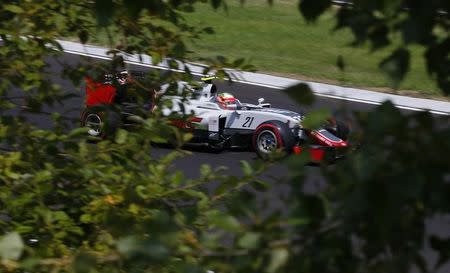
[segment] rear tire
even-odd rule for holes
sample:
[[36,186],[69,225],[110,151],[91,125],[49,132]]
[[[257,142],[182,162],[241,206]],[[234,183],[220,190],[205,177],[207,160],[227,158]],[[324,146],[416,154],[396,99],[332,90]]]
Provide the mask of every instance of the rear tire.
[[122,125],[122,121],[120,115],[116,111],[102,107],[92,107],[84,110],[81,116],[80,123],[81,127],[85,127],[89,128],[88,133],[89,136],[94,138],[103,139],[109,138],[114,136],[116,132]]

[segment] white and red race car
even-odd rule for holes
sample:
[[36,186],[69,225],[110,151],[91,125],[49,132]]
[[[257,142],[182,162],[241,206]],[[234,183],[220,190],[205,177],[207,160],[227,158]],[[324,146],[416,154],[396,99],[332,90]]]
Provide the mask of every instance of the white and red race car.
[[[162,96],[162,100],[170,100],[172,107],[166,107],[161,110],[165,116],[175,112],[180,114],[193,116],[187,121],[173,121],[174,125],[192,132],[194,136],[192,142],[206,144],[215,149],[236,148],[252,148],[261,158],[266,158],[277,149],[283,149],[288,152],[300,153],[305,152],[310,152],[312,161],[333,160],[342,156],[348,145],[347,141],[348,129],[342,122],[330,121],[324,128],[312,130],[302,127],[303,115],[289,110],[274,108],[262,98],[258,99],[258,104],[243,103],[229,93],[222,93],[218,91],[216,85],[207,79],[202,85],[194,88],[183,82],[178,83],[178,90],[192,90],[188,99],[180,96]],[[162,91],[163,92],[167,86],[163,86]]]
[[[276,149],[282,149],[289,153],[309,153],[312,161],[332,161],[342,156],[348,145],[347,141],[348,128],[340,122],[331,122],[323,128],[311,130],[302,126],[303,115],[292,111],[274,108],[262,98],[258,99],[258,104],[243,103],[229,93],[222,93],[217,90],[217,86],[209,79],[205,79],[200,85],[193,87],[185,82],[178,82],[178,91],[187,92],[189,96],[165,95],[169,85],[162,85],[160,93],[160,101],[170,101],[169,106],[164,106],[160,109],[164,116],[169,116],[175,113],[179,116],[189,116],[189,119],[173,119],[172,124],[193,134],[192,143],[203,144],[208,146],[215,150],[239,148],[251,148],[262,158],[268,158]],[[102,117],[94,112],[92,106],[87,106],[81,117],[81,125],[90,127],[90,135],[100,135]],[[87,96],[89,101],[89,91],[87,90]]]

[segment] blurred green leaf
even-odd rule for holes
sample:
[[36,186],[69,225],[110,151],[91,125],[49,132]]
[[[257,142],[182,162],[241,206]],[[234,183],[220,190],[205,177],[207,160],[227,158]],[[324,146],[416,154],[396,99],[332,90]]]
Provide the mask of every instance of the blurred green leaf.
[[80,222],[85,223],[90,223],[92,220],[92,216],[89,214],[83,214],[80,218]]
[[200,173],[202,177],[205,177],[211,174],[212,173],[212,169],[210,165],[206,164],[202,164],[200,167]]
[[151,56],[152,56],[152,64],[155,65],[156,65],[162,62],[162,58],[161,54],[160,54],[157,52],[153,52]]
[[[288,166],[275,166],[277,183],[263,180],[271,173],[258,174],[269,165],[256,162],[240,163],[244,177],[206,165],[201,166],[201,177],[196,178],[178,168],[179,152],[166,154],[165,149],[153,149],[154,142],[183,141],[191,137],[167,125],[159,110],[131,118],[139,125],[104,140],[85,139],[86,128],[71,130],[78,121],[77,111],[84,95],[83,77],[89,75],[96,79],[116,69],[134,68],[124,63],[124,52],[141,55],[154,55],[154,61],[167,59],[171,68],[179,68],[181,61],[191,58],[190,46],[204,33],[213,33],[208,23],[192,26],[183,13],[207,6],[226,7],[226,1],[140,1],[136,0],[114,1],[8,1],[1,6],[0,95],[0,231],[16,231],[0,238],[1,270],[16,272],[204,272],[203,267],[219,272],[356,272],[362,268],[368,272],[406,272],[413,263],[422,269],[427,267],[421,258],[423,242],[428,242],[439,257],[436,267],[448,260],[448,243],[446,238],[429,238],[427,217],[448,212],[448,162],[438,155],[449,154],[450,133],[446,121],[427,113],[405,113],[388,102],[367,112],[353,114],[358,137],[348,142],[358,147],[342,161],[318,167],[303,166],[311,160],[307,153],[282,158]],[[401,8],[402,1],[355,1],[354,7],[339,7],[321,17],[331,1],[300,1],[299,7],[307,22],[330,23],[336,11],[339,26],[349,28],[356,38],[355,46],[363,45],[373,51],[392,43],[404,45],[379,66],[389,75],[404,79],[408,64],[421,64],[409,58],[409,51],[419,47],[425,50],[426,64],[430,74],[444,91],[448,91],[448,19],[435,11],[447,7],[447,2],[439,0],[424,6],[418,1],[410,1],[408,9]],[[51,48],[62,50],[57,40],[65,37],[91,43],[102,41],[108,46],[112,62],[81,58],[78,65],[72,57],[67,64]],[[254,69],[243,57],[218,56],[202,60],[211,66],[204,69],[226,79],[231,76],[227,68]],[[145,93],[163,83],[194,79],[193,75],[151,70],[146,72],[139,86]],[[287,89],[286,93],[296,102],[311,104],[315,101],[313,92],[305,83]],[[311,127],[320,126],[329,113],[307,115],[304,125]],[[352,69],[339,56],[335,63],[342,71]],[[278,3],[274,1],[271,16],[278,16]],[[8,96],[17,94],[19,99],[9,101]]]
[[261,236],[261,234],[260,233],[252,232],[247,232],[240,238],[238,242],[238,246],[245,249],[254,249],[258,247]]
[[308,113],[305,117],[302,123],[303,127],[309,129],[314,129],[322,127],[331,116],[330,110],[328,109],[322,109],[318,110],[315,110]]
[[5,4],[3,7],[4,10],[9,11],[13,13],[19,14],[24,12],[23,8],[19,7],[21,6],[9,4]]
[[115,139],[116,143],[121,144],[123,144],[127,142],[128,134],[128,132],[127,131],[123,129],[119,129],[116,134]]
[[216,211],[208,211],[206,215],[211,226],[217,228],[219,228],[228,231],[239,231],[241,228],[240,224],[235,217],[222,213],[224,212]]
[[141,242],[137,237],[131,236],[127,236],[129,237],[122,238],[118,240],[117,245],[117,249],[120,253],[124,255],[131,256],[135,254],[135,253],[139,251],[139,246]]
[[204,29],[203,27],[203,32],[207,33],[208,34],[214,34],[215,33],[213,28],[211,27],[205,27]]
[[35,229],[34,228],[33,226],[20,225],[16,227],[16,232],[20,233],[21,234],[26,234],[31,232]]
[[244,175],[249,176],[251,176],[253,173],[253,169],[251,165],[250,165],[248,161],[244,160],[241,160],[240,162],[242,170],[243,170],[244,174]]
[[150,240],[143,240],[135,236],[130,236],[123,238],[119,239],[117,243],[117,250],[122,254],[126,256],[131,257],[139,255],[143,255],[150,258],[157,259],[163,259],[169,254],[169,250],[165,246],[160,243],[156,241]]
[[182,141],[185,143],[188,142],[193,138],[193,134],[191,133],[185,133],[184,132],[183,137]]
[[20,235],[16,232],[11,232],[1,237],[0,242],[0,256],[3,259],[18,260],[21,256],[24,249],[24,244]]
[[291,98],[296,102],[299,104],[304,105],[310,105],[315,101],[315,97],[312,90],[307,83],[300,83],[299,84],[292,86],[289,87],[284,90],[283,91]]
[[76,128],[71,131],[68,135],[69,139],[70,138],[81,136],[86,136],[89,129],[84,127],[78,127],[80,128]]
[[410,54],[408,50],[403,48],[400,48],[395,51],[389,56],[380,63],[380,67],[385,73],[389,78],[391,87],[398,88],[399,85],[404,78],[406,74],[409,70],[410,62]]
[[272,250],[271,249],[270,260],[268,267],[266,268],[266,272],[271,273],[277,272],[279,271],[281,267],[285,265],[289,257],[289,253],[287,249],[283,248],[276,248]]
[[255,190],[263,192],[268,190],[272,187],[265,181],[260,179],[256,179],[250,183]]
[[314,21],[327,9],[331,6],[331,1],[327,0],[300,0],[299,5],[299,9],[304,18],[308,21]]

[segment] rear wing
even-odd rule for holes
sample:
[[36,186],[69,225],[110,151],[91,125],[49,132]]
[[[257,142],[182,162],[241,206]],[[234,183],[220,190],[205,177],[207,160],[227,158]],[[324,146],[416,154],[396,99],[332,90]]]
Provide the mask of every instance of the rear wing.
[[87,107],[103,104],[110,104],[114,103],[114,101],[116,94],[116,89],[113,85],[94,81],[91,77],[85,77],[85,81],[86,87],[85,89],[86,95],[85,103]]

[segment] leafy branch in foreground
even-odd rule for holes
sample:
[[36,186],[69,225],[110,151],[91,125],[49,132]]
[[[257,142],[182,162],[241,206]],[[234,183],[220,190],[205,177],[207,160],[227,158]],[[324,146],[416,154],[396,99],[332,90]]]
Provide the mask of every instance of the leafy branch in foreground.
[[[51,114],[50,129],[37,128],[31,121],[40,120],[49,115],[33,116],[68,98],[49,76],[62,73],[75,82],[98,65],[66,66],[66,70],[50,65],[58,47],[56,38],[78,35],[82,42],[87,42],[97,26],[115,27],[120,41],[111,49],[162,57],[183,57],[185,50],[181,38],[194,30],[183,25],[177,10],[190,10],[196,1],[5,1],[0,8],[2,45],[0,49],[0,270],[10,272],[203,272],[209,269],[218,272],[405,272],[415,265],[424,272],[428,270],[421,251],[426,242],[440,254],[435,270],[448,261],[448,238],[427,232],[425,225],[449,209],[449,169],[441,155],[450,153],[448,119],[437,120],[429,113],[404,115],[387,102],[370,113],[358,114],[361,148],[344,161],[333,166],[320,166],[311,172],[305,167],[306,157],[287,157],[289,180],[270,186],[262,177],[270,164],[241,162],[243,177],[226,176],[221,168],[201,167],[199,178],[191,179],[173,168],[174,161],[187,154],[178,149],[164,156],[155,156],[153,145],[165,139],[173,131],[165,119],[157,115],[140,119],[142,125],[130,131],[119,130],[114,138],[93,144],[83,137],[84,129],[69,130],[74,126],[58,114]],[[313,103],[310,89],[302,85],[286,91],[301,102]],[[329,182],[313,191],[306,190],[309,182],[317,179],[314,174]],[[18,103],[9,98],[20,91],[27,99]],[[218,57],[216,68],[233,63]],[[446,58],[436,59],[433,66],[445,67]],[[311,18],[315,18],[328,3],[313,11]],[[169,82],[184,77],[171,74],[165,79]],[[311,120],[320,121],[325,114],[319,111]],[[367,8],[379,10],[380,5],[350,11],[351,15]],[[190,136],[177,132],[181,142]],[[212,1],[213,6],[219,7],[222,1]],[[441,48],[441,40],[435,40],[437,48]],[[71,86],[67,93],[78,92]],[[238,60],[236,66],[246,63]],[[27,106],[23,112],[19,106]]]
[[[404,116],[391,103],[385,103],[369,114],[360,115],[358,119],[361,126],[361,146],[345,160],[333,166],[321,166],[319,174],[298,166],[305,164],[305,157],[291,157],[286,159],[291,180],[270,188],[270,194],[255,195],[253,191],[244,189],[226,203],[226,208],[239,218],[245,232],[237,233],[231,239],[224,233],[222,240],[228,238],[230,245],[224,248],[228,251],[209,256],[211,268],[217,268],[222,272],[377,272],[409,272],[413,267],[423,272],[445,271],[448,261],[448,233],[434,232],[429,226],[445,228],[450,203],[447,197],[450,192],[448,163],[437,155],[450,153],[450,144],[447,140],[450,135],[450,129],[446,126],[447,119],[435,119],[428,113],[417,113]],[[427,244],[438,254],[438,263],[429,262],[426,255]],[[314,181],[318,180],[318,175],[322,175],[328,183],[314,189]]]
[[[153,143],[160,142],[163,133],[176,133],[181,143],[190,137],[169,127],[167,120],[156,115],[148,119],[142,119],[142,124],[131,131],[119,130],[114,138],[93,144],[84,138],[85,129],[73,129],[73,116],[63,116],[48,109],[61,104],[65,107],[81,95],[76,87],[64,83],[65,90],[55,83],[53,75],[68,79],[78,86],[83,77],[94,71],[104,73],[124,64],[117,51],[151,55],[156,63],[166,57],[183,61],[186,50],[183,39],[196,38],[198,30],[185,24],[178,11],[191,10],[195,1],[54,1],[6,1],[0,9],[0,36],[2,40],[0,48],[0,143],[2,150],[0,154],[0,240],[1,270],[15,272],[26,270],[36,272],[84,272],[92,270],[104,272],[140,272],[144,270],[169,271],[203,271],[199,258],[201,254],[217,247],[214,243],[209,246],[199,238],[208,222],[208,212],[232,191],[250,182],[259,171],[252,172],[246,164],[246,178],[227,177],[205,165],[198,179],[187,179],[181,171],[173,171],[173,161],[186,154],[177,150],[162,157],[154,156]],[[77,64],[60,62],[61,49],[56,38],[78,36],[82,43],[87,43],[98,32],[99,28],[113,28],[116,40],[111,39],[111,53],[118,57],[108,64],[109,69],[83,59]],[[166,76],[152,75],[151,86],[160,86],[163,82],[174,82],[180,78],[179,74],[170,73]],[[230,188],[222,188],[218,197],[208,195],[205,186],[213,181],[221,181]],[[224,213],[213,216],[217,228],[227,224],[233,217]],[[41,124],[47,122],[48,129],[36,127]],[[192,78],[189,74],[181,77]]]
[[[438,84],[444,95],[449,95],[450,89],[450,61],[449,57],[450,49],[450,40],[449,31],[450,21],[449,17],[450,5],[448,1],[440,0],[430,2],[411,0],[391,0],[369,1],[356,0],[339,8],[336,16],[337,20],[335,30],[348,28],[355,38],[353,46],[361,46],[367,43],[371,45],[371,50],[375,51],[393,44],[396,48],[391,55],[380,61],[380,69],[384,71],[390,80],[391,86],[397,88],[410,69],[410,59],[409,46],[418,45],[425,47],[424,57],[428,73]],[[307,21],[313,22],[332,5],[332,1],[326,0],[300,0],[298,8]]]

